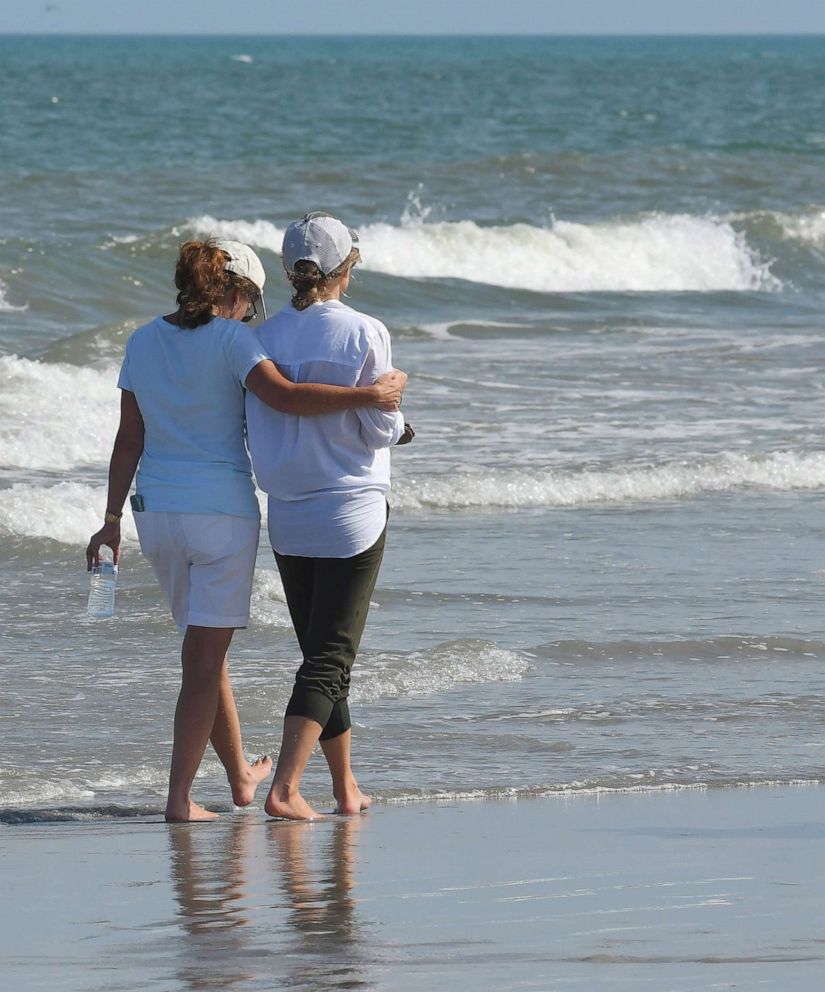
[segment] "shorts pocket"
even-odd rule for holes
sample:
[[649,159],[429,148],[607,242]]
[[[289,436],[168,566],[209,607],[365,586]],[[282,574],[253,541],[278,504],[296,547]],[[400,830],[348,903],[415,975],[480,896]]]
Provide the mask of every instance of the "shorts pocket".
[[221,514],[215,515],[192,514],[182,516],[181,524],[186,544],[193,562],[206,562],[220,559],[232,555],[250,543],[253,537],[257,545],[258,522],[250,519]]

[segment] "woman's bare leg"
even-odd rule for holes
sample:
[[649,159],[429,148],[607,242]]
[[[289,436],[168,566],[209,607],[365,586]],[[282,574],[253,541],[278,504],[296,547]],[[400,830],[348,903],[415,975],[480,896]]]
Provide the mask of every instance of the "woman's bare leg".
[[212,628],[189,626],[184,637],[181,656],[182,664],[182,682],[177,704],[174,723],[174,738],[166,813],[167,821],[183,821],[213,819],[218,816],[192,801],[190,795],[191,786],[201,761],[215,721],[218,705],[222,667],[234,630],[230,628]]
[[366,810],[372,802],[370,797],[361,792],[352,771],[350,755],[351,747],[351,729],[333,738],[319,741],[331,774],[333,786],[333,793],[337,803],[336,812],[342,815],[352,815]]
[[273,782],[265,804],[266,813],[274,817],[302,820],[323,818],[301,796],[299,789],[302,776],[322,729],[319,723],[307,717],[299,716],[286,716],[284,722],[283,737]]
[[240,724],[228,670],[228,662],[225,656],[221,670],[217,711],[210,738],[214,749],[225,769],[235,805],[240,807],[247,806],[253,801],[258,784],[271,773],[272,761],[267,755],[250,764],[244,756]]

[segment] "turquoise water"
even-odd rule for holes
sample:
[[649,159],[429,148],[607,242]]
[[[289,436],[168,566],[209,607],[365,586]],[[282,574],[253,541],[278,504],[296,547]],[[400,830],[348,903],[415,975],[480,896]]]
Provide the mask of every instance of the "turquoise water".
[[[267,266],[270,310],[286,295],[277,252],[285,224],[311,207],[332,209],[361,230],[364,261],[350,299],[389,325],[397,363],[412,374],[405,409],[419,436],[394,458],[393,533],[354,685],[357,761],[364,783],[381,799],[687,787],[820,780],[824,634],[821,606],[825,555],[820,509],[825,480],[822,308],[825,252],[825,38],[595,39],[12,38],[0,38],[0,577],[6,695],[0,706],[0,802],[9,816],[56,807],[152,809],[162,801],[177,678],[177,640],[129,521],[117,619],[104,625],[86,623],[82,550],[104,507],[106,466],[117,417],[116,370],[129,332],[172,304],[171,272],[180,241],[213,233],[253,243]],[[251,629],[238,637],[233,666],[250,751],[272,751],[297,658],[280,587],[267,548],[260,549]],[[219,769],[210,758],[201,785],[203,800],[226,802]],[[309,792],[326,795],[324,772],[313,766]]]

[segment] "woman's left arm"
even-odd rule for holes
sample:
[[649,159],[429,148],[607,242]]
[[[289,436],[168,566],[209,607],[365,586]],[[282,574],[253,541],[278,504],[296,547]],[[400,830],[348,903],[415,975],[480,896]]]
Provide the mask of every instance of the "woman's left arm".
[[[404,418],[400,411],[386,412],[373,408],[364,408],[356,410],[360,422],[359,427],[361,435],[369,447],[376,449],[395,445],[404,434]],[[389,333],[382,323],[375,321],[374,332],[369,335],[369,349],[357,383],[358,386],[369,385],[382,375],[392,370],[391,346]]]
[[114,563],[119,562],[121,537],[120,517],[144,448],[144,422],[134,393],[124,388],[121,393],[121,407],[120,422],[110,461],[106,513],[109,519],[99,531],[92,536],[86,550],[87,570],[100,563],[100,548],[105,545],[112,549]]

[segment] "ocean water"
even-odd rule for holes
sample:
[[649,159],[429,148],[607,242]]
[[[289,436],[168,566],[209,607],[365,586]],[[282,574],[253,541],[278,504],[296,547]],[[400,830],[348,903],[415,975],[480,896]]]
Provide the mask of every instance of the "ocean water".
[[[825,613],[823,298],[825,290],[825,39],[155,39],[2,37],[0,43],[0,621],[3,685],[0,701],[0,820],[154,811],[164,802],[180,644],[127,515],[117,614],[111,622],[87,620],[84,548],[104,509],[107,462],[117,422],[116,374],[126,338],[136,325],[173,306],[172,268],[180,241],[216,233],[252,243],[267,265],[270,310],[287,295],[277,252],[285,224],[309,208],[330,208],[360,229],[364,258],[350,302],[383,318],[392,332],[395,360],[411,377],[404,409],[419,436],[394,454],[392,535],[353,682],[354,760],[361,785],[382,801],[464,796],[517,796],[818,782],[825,776]],[[298,654],[271,553],[260,547],[251,627],[234,640],[232,671],[249,753],[274,752]],[[220,766],[210,751],[196,787],[199,800],[229,808]],[[305,791],[322,806],[330,793],[322,760],[313,759]]]

